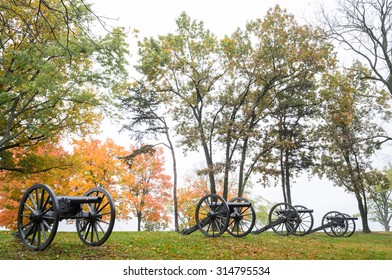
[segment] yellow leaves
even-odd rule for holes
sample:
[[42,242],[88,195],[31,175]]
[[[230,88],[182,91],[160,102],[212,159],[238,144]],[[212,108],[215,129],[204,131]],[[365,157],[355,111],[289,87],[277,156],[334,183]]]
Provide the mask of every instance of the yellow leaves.
[[107,189],[111,194],[118,206],[118,211],[122,218],[130,218],[129,213],[143,212],[143,220],[155,222],[169,221],[165,207],[171,196],[171,186],[170,177],[164,173],[164,164],[163,151],[160,147],[154,154],[142,154],[136,157],[132,169],[120,159],[132,152],[115,143],[110,139],[103,141],[92,139],[83,139],[73,141],[73,152],[66,152],[61,146],[48,143],[34,147],[32,151],[32,156],[28,157],[25,149],[15,149],[13,155],[18,163],[26,158],[34,168],[36,166],[30,161],[33,155],[43,168],[46,163],[46,171],[33,174],[9,172],[5,171],[0,172],[0,204],[7,209],[0,211],[0,225],[15,229],[17,212],[20,198],[24,190],[36,183],[43,183],[49,185],[57,195],[65,195],[76,196],[83,195],[88,190],[94,187],[101,187]]
[[[126,219],[133,218],[126,214],[131,213],[136,217],[140,212],[143,222],[156,222],[168,221],[167,209],[165,211],[165,206],[171,196],[171,186],[170,177],[164,173],[164,167],[163,148],[158,148],[152,153],[148,152],[136,154],[132,159],[132,164],[124,167],[122,170],[118,185],[119,191],[122,194],[119,199],[121,202],[120,206],[121,218]],[[127,155],[131,154],[138,150],[134,145],[127,153]]]
[[85,140],[74,141],[73,160],[77,166],[76,171],[70,180],[70,185],[76,187],[79,193],[83,193],[93,187],[103,187],[111,191],[117,182],[117,178],[121,172],[122,164],[118,157],[123,156],[125,153],[124,148],[115,144],[113,140],[108,139],[104,142],[94,139],[90,139],[89,141]]

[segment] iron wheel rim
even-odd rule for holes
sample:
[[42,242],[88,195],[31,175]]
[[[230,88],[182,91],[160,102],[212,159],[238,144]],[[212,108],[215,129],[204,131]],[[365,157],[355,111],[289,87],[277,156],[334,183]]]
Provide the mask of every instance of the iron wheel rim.
[[29,188],[24,194],[21,200],[18,211],[18,229],[19,237],[27,248],[34,251],[42,251],[51,244],[57,232],[59,221],[56,196],[51,188],[43,184],[36,184]]
[[[335,211],[331,211],[327,213],[326,213],[322,219],[322,223],[324,232],[328,235],[332,237],[340,237],[344,236],[347,231],[348,227],[347,219],[346,218],[342,213]],[[332,225],[328,227],[324,227],[329,223]]]
[[[256,216],[253,206],[250,204],[249,206],[241,207],[234,207],[233,211],[230,215],[229,223],[227,228],[227,232],[232,236],[240,238],[245,236],[249,234],[252,230],[255,224]],[[239,197],[235,197],[228,202],[250,202],[245,198]]]
[[110,235],[113,229],[115,221],[115,215],[116,215],[114,202],[110,194],[105,189],[101,188],[93,188],[86,192],[84,196],[101,196],[101,202],[91,203],[86,203],[81,205],[83,212],[87,212],[90,216],[87,218],[82,218],[76,219],[76,226],[77,232],[79,237],[83,243],[89,246],[99,246],[106,242]]
[[276,234],[284,236],[290,235],[294,233],[298,225],[297,221],[298,217],[298,214],[294,207],[287,203],[278,203],[272,207],[269,213],[269,223],[272,229]]
[[303,236],[307,234],[312,230],[314,222],[314,218],[312,214],[313,213],[307,212],[301,213],[297,210],[307,210],[308,209],[304,206],[300,205],[295,205],[294,207],[297,211],[298,215],[298,225],[296,229],[293,233],[293,235],[298,236]]
[[229,221],[229,210],[228,206],[226,202],[223,198],[218,195],[214,194],[210,194],[203,197],[197,204],[195,217],[196,219],[196,223],[200,231],[207,237],[217,237],[221,235],[226,231]]

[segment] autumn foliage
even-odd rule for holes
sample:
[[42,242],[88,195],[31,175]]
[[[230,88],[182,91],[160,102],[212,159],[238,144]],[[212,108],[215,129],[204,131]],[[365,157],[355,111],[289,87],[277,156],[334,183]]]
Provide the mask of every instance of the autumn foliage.
[[142,152],[136,147],[132,147],[130,156],[123,159],[128,167],[122,175],[119,187],[119,192],[122,198],[121,209],[120,213],[122,218],[126,218],[130,213],[137,217],[138,223],[138,230],[141,231],[141,221],[147,221],[162,225],[163,228],[167,227],[167,224],[170,220],[165,207],[169,202],[171,195],[171,188],[170,177],[164,174],[163,166],[164,162],[162,148],[156,149],[152,148]]
[[[20,199],[27,188],[36,183],[41,182],[51,186],[56,193],[61,189],[67,190],[69,187],[69,181],[73,168],[72,164],[70,160],[70,155],[59,145],[51,143],[47,143],[29,148],[21,148],[13,150],[13,157],[16,164],[15,168],[17,169],[21,166],[28,167],[30,173],[10,171],[0,171],[0,205],[3,207],[0,210],[0,225],[12,229],[16,229],[17,213]],[[46,171],[35,172],[36,168],[37,169]]]
[[[31,172],[0,171],[0,225],[12,229],[16,229],[17,214],[20,200],[25,190],[35,183],[43,183],[50,186],[58,196],[63,195],[77,196],[82,195],[88,190],[94,187],[102,187],[110,192],[115,202],[119,218],[127,220],[137,217],[141,229],[142,222],[150,225],[155,223],[168,225],[169,220],[166,208],[171,196],[170,190],[171,188],[170,177],[164,174],[163,149],[156,149],[154,153],[144,154],[142,153],[134,157],[131,165],[123,159],[138,148],[132,146],[130,150],[116,144],[110,139],[103,141],[92,139],[74,140],[71,153],[59,144],[49,143],[42,144],[30,149],[14,149],[13,153],[14,163],[21,165],[30,165]],[[33,172],[36,168],[41,171]]]
[[180,228],[184,228],[192,226],[196,223],[195,218],[195,212],[198,201],[206,194],[209,192],[209,191],[206,179],[202,177],[195,178],[190,176],[188,176],[185,181],[183,187],[179,188],[177,195],[178,199],[178,210],[179,214]]

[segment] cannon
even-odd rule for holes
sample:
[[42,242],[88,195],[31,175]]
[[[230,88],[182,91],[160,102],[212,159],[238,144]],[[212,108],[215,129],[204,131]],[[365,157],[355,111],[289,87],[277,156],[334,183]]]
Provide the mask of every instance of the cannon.
[[300,214],[308,212],[310,210],[301,210],[294,207],[287,203],[278,203],[271,208],[269,213],[268,220],[269,223],[263,227],[252,232],[254,234],[259,234],[268,230],[271,229],[278,235],[290,235],[296,233],[297,230],[301,221],[299,220]]
[[17,222],[18,226],[18,236],[27,248],[36,251],[42,251],[51,244],[56,234],[58,227],[60,221],[64,219],[76,219],[76,229],[79,237],[83,243],[89,246],[100,246],[108,239],[113,229],[115,221],[115,206],[111,195],[104,188],[93,188],[89,190],[82,196],[56,196],[53,190],[48,186],[44,184],[35,184],[28,189],[24,194],[19,205]]
[[[322,230],[328,235],[332,237],[348,237],[352,236],[355,232],[356,228],[355,220],[358,220],[358,218],[349,216],[348,214],[341,213],[337,211],[330,211],[324,215],[322,219],[321,226],[314,228],[310,227],[304,234],[308,234],[316,232]],[[311,219],[313,224],[313,218],[311,212],[307,217],[307,219]]]
[[256,216],[253,206],[247,199],[240,197],[234,198],[227,202],[221,197],[215,194],[210,194],[203,197],[198,203],[196,207],[195,216],[196,224],[189,228],[183,229],[180,233],[184,235],[188,235],[198,230],[208,237],[218,237],[227,231],[231,235],[235,237],[243,237],[250,233],[255,234],[259,234],[271,229],[277,234],[285,236],[289,235],[302,236],[322,230],[329,236],[338,237],[349,237],[353,235],[356,228],[355,221],[357,218],[335,211],[331,211],[325,214],[322,220],[322,225],[316,228],[313,228],[314,223],[313,210],[301,205],[297,205],[293,206],[287,203],[279,203],[274,205],[270,210],[268,217],[268,224],[261,228],[251,231],[255,225]]
[[356,228],[355,221],[357,218],[335,211],[331,211],[325,214],[322,219],[322,225],[316,228],[313,228],[314,223],[313,210],[301,205],[292,206],[286,203],[279,203],[272,208],[269,214],[269,224],[264,227],[253,232],[253,234],[258,234],[271,228],[277,235],[289,235],[302,236],[322,230],[328,235],[334,237],[349,237],[353,235]]
[[227,231],[231,235],[235,237],[243,237],[251,232],[255,224],[256,216],[253,206],[248,200],[242,197],[236,197],[227,202],[221,197],[215,194],[209,194],[201,198],[196,207],[195,215],[196,223],[194,226],[183,230],[180,233],[184,235],[188,235],[198,230],[199,230],[207,237],[218,237]]

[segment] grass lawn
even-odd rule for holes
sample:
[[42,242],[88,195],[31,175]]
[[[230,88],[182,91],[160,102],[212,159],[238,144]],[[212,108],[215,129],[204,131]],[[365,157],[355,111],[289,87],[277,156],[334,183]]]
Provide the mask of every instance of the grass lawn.
[[14,238],[10,232],[0,232],[0,260],[22,260],[27,259],[48,260],[130,260],[206,260],[210,259],[219,260],[233,259],[240,260],[254,259],[259,260],[383,260],[392,260],[392,233],[373,233],[369,234],[357,233],[349,238],[333,238],[321,233],[317,233],[302,237],[291,236],[285,237],[276,235],[271,232],[266,232],[259,235],[249,235],[244,238],[235,238],[225,234],[218,238],[206,238],[199,232],[186,236],[181,235],[175,232],[113,232],[107,242],[99,247],[87,247],[80,241],[76,232],[58,232],[52,244],[41,252],[33,252],[25,248],[21,241]]

